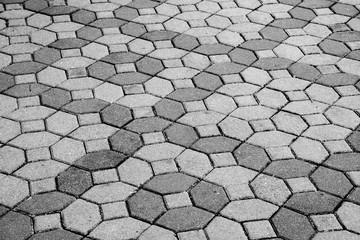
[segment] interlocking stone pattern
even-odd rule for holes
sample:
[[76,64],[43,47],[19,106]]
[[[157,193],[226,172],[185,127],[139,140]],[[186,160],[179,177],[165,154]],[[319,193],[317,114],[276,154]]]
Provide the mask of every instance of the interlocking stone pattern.
[[360,0],[0,0],[0,240],[254,240],[258,239],[287,240],[360,240]]

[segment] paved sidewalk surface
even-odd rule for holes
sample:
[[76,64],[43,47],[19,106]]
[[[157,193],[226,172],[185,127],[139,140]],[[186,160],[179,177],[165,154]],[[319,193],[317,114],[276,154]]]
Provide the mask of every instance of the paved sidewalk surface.
[[360,240],[360,0],[0,0],[0,240],[254,240],[258,239],[289,240]]

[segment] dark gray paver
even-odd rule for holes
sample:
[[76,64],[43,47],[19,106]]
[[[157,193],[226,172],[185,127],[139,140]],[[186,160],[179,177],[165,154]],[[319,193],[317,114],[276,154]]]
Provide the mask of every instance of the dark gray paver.
[[146,73],[144,74],[154,75],[163,70],[165,68],[160,60],[148,57],[144,57],[135,64],[137,68],[138,71],[141,72]]
[[289,37],[285,31],[283,29],[275,27],[269,26],[267,26],[258,32],[264,37],[264,39],[275,41],[283,41]]
[[256,40],[250,40],[240,44],[240,47],[254,51],[267,50],[271,50],[275,48],[275,47],[279,45],[280,44],[276,42],[271,40],[264,39],[258,40],[258,39]]
[[99,79],[104,80],[116,74],[115,67],[112,65],[111,64],[100,61],[98,61],[91,65],[87,68],[88,70],[89,76]]
[[192,127],[176,123],[172,125],[164,131],[167,138],[169,142],[177,144],[186,147],[190,147],[198,138],[198,136],[196,132]]
[[356,131],[349,135],[349,138],[348,136],[347,140],[352,148],[357,152],[360,152],[360,131]]
[[18,213],[19,212],[10,211],[0,219],[0,239],[5,240],[24,240],[30,236],[32,233],[33,235],[32,219],[28,216]]
[[210,154],[210,153],[231,152],[240,144],[240,141],[235,140],[227,137],[221,136],[217,136],[213,137],[201,138],[199,140],[192,145],[192,148],[199,151]]
[[264,149],[245,143],[244,143],[235,150],[233,154],[239,165],[252,169],[260,171],[261,170],[270,162],[270,160],[266,153]]
[[31,240],[78,240],[82,239],[82,236],[69,231],[68,231],[61,229],[55,229],[57,230],[53,230],[46,232],[40,232],[33,235],[28,239]]
[[229,46],[223,44],[217,43],[213,44],[210,44],[202,45],[196,48],[194,51],[200,53],[207,55],[212,55],[225,54],[230,52],[233,48]]
[[360,41],[360,32],[354,31],[341,31],[339,32],[335,32],[330,35],[326,38],[331,39],[338,41],[345,42],[347,42]]
[[94,27],[88,26],[84,26],[84,27],[76,31],[77,37],[83,39],[91,41],[96,39],[102,36],[102,33],[100,29]]
[[38,62],[46,64],[51,64],[61,59],[61,55],[59,50],[51,48],[45,47],[44,47],[35,52],[34,53],[34,59],[37,63]]
[[360,157],[360,153],[340,153],[338,154],[334,154],[329,157],[323,164],[330,167],[343,171],[360,171],[360,160],[359,162]]
[[78,197],[91,187],[93,185],[92,182],[91,174],[87,171],[72,166],[66,170],[58,175],[56,178],[57,184],[57,188],[58,190]]
[[147,8],[153,8],[160,4],[160,3],[155,1],[149,0],[135,0],[130,3],[125,6],[127,6],[138,9]]
[[126,156],[120,153],[114,151],[108,150],[103,150],[101,151],[88,153],[84,156],[77,160],[74,164],[74,165],[85,169],[90,171],[94,171],[112,168],[116,167],[126,160]]
[[311,192],[297,193],[293,194],[290,198],[285,204],[285,206],[290,208],[301,212],[306,215],[315,214],[322,214],[326,213],[333,212],[337,205],[340,203],[341,199],[337,197],[328,194],[320,191],[315,192]]
[[225,62],[223,63],[216,63],[212,65],[208,68],[205,70],[208,72],[219,75],[232,74],[237,74],[243,71],[246,67],[246,66],[232,62]]
[[196,88],[181,88],[183,89],[178,89],[166,96],[168,98],[182,102],[195,101],[202,100],[209,96],[212,93],[210,92],[202,89]]
[[208,212],[195,207],[186,207],[180,208],[172,209],[166,212],[156,223],[160,225],[170,229],[176,232],[188,231],[198,229],[205,227],[210,220],[215,216]]
[[307,22],[299,19],[294,19],[290,18],[292,19],[277,19],[273,21],[270,25],[276,27],[284,29],[293,29],[306,27],[304,26],[307,25]]
[[272,219],[273,225],[274,223],[275,228],[281,237],[292,240],[309,240],[310,238],[315,232],[309,220],[305,216],[295,212],[286,208],[281,208],[274,216]]
[[333,87],[338,86],[352,85],[356,83],[359,79],[359,77],[355,75],[344,73],[331,73],[333,74],[328,74],[322,75],[315,81],[318,83]]
[[138,54],[130,52],[120,52],[118,53],[112,53],[101,59],[102,61],[114,64],[130,63],[135,62],[141,58],[142,56]]
[[24,62],[14,63],[10,65],[3,68],[2,71],[14,75],[33,74],[38,72],[42,70],[46,67],[46,65],[41,63],[30,61],[26,62]]
[[72,13],[79,9],[78,8],[70,6],[62,5],[58,6],[51,6],[42,10],[41,13],[52,16],[63,15],[67,15]]
[[19,98],[20,97],[28,97],[40,95],[42,93],[48,90],[50,88],[49,87],[42,84],[34,83],[30,83],[28,84],[24,84],[16,85],[12,87],[5,91],[6,94],[11,96]]
[[70,92],[67,91],[59,88],[51,88],[51,89],[41,94],[41,103],[45,106],[51,107],[52,108],[59,109],[63,106],[71,102],[71,96]]
[[99,19],[91,23],[90,25],[94,27],[101,28],[118,28],[128,22],[119,19],[113,18],[107,18],[105,19]]
[[316,166],[306,162],[294,159],[290,160],[280,160],[271,162],[265,169],[264,172],[284,179],[290,178],[294,178],[307,176],[314,170]]
[[172,31],[162,30],[155,30],[157,31],[152,31],[144,34],[142,37],[143,38],[150,41],[164,41],[173,39],[174,37],[178,35],[178,33]]
[[16,209],[20,210],[33,215],[43,215],[41,214],[56,212],[62,210],[70,204],[75,200],[75,198],[67,194],[55,191],[51,192],[50,192],[32,195],[31,198],[30,198],[26,200],[16,207]]
[[131,20],[139,16],[138,11],[135,9],[124,6],[123,6],[114,11],[114,14],[116,18],[127,20]]
[[155,219],[157,219],[160,215],[166,211],[165,205],[163,199],[160,195],[144,190],[140,189],[137,193],[130,197],[127,201],[129,208],[130,215],[134,217],[138,218],[147,222],[153,223]]
[[14,77],[8,74],[7,74],[0,72],[0,92],[2,92],[15,85],[15,81]]
[[40,11],[48,7],[49,5],[47,1],[45,0],[29,0],[24,3],[24,8],[29,10],[36,11]]
[[285,58],[281,58],[275,57],[277,58],[264,58],[260,59],[251,65],[254,67],[260,68],[266,70],[280,70],[288,68],[288,67],[294,62],[290,60]]
[[156,103],[154,107],[156,112],[156,115],[170,120],[173,121],[177,120],[179,118],[184,114],[185,114],[185,111],[181,103],[168,99],[163,99]]
[[127,73],[123,73],[117,74],[113,76],[106,80],[108,81],[118,85],[121,85],[138,84],[146,82],[147,80],[151,78],[150,76],[142,73],[136,72],[131,72]]
[[360,50],[354,50],[350,52],[346,57],[354,60],[360,61]]
[[81,100],[76,100],[71,102],[63,107],[63,109],[73,113],[81,114],[88,113],[97,113],[99,112],[107,106],[110,104],[100,99],[83,99]]
[[173,42],[174,46],[180,49],[188,50],[188,51],[192,50],[197,47],[199,46],[199,44],[198,40],[194,37],[189,35],[181,34],[177,36],[173,39]]
[[295,63],[288,69],[294,77],[312,81],[314,80],[320,76],[320,72],[314,67],[308,64],[302,63],[296,62],[298,63]]
[[358,187],[354,189],[347,197],[347,199],[356,203],[356,204],[360,204],[360,187]]
[[142,146],[143,146],[140,135],[126,130],[121,129],[119,131],[109,138],[110,144],[112,149],[121,153],[129,155],[133,153]]
[[49,45],[51,47],[56,48],[61,50],[70,49],[80,48],[84,46],[89,42],[87,41],[82,39],[76,38],[62,38],[64,39],[60,39],[54,42]]
[[194,77],[194,83],[196,87],[201,88],[207,90],[213,91],[217,89],[223,85],[223,84],[219,76],[205,72],[203,72]]
[[326,39],[320,43],[319,46],[323,51],[325,53],[332,54],[330,55],[335,55],[341,57],[345,56],[346,54],[350,53],[351,50],[343,43],[340,42],[327,39]]
[[81,9],[81,10],[75,12],[71,14],[71,18],[73,22],[76,22],[82,24],[88,24],[96,20],[96,14],[93,12]]
[[144,188],[161,194],[165,194],[178,193],[186,191],[194,184],[197,182],[197,179],[193,177],[186,175],[182,173],[169,173],[162,175],[158,175],[154,177],[144,185]]
[[131,131],[139,133],[147,133],[151,132],[162,131],[166,128],[171,124],[171,122],[161,118],[157,117],[146,117],[148,118],[144,118],[136,119],[131,122],[127,125],[126,124],[126,129],[127,129]]
[[360,12],[355,8],[357,7],[348,4],[338,3],[337,3],[330,8],[337,14],[343,15],[351,17],[355,17]]
[[9,210],[7,207],[0,205],[0,216],[2,216],[8,212]]
[[334,3],[330,1],[326,0],[305,0],[300,4],[298,5],[303,7],[312,9],[313,8],[327,8],[333,5]]
[[250,65],[257,60],[257,58],[255,54],[251,51],[246,49],[236,48],[229,53],[229,56],[233,62],[249,66]]
[[103,122],[107,124],[115,126],[120,128],[129,122],[133,119],[131,112],[131,110],[123,106],[121,106],[117,104],[111,104],[111,105],[107,107],[100,112],[102,119]]
[[194,188],[190,190],[190,193],[194,203],[194,205],[200,208],[206,209],[206,210],[216,214],[217,213],[221,211],[222,209],[229,201],[225,192],[223,188],[214,184],[203,181],[199,182]]
[[125,24],[120,27],[122,33],[130,36],[137,37],[138,37],[146,33],[146,29],[144,25],[137,23],[130,22]]
[[310,9],[299,7],[295,7],[289,11],[289,14],[293,17],[297,19],[308,21],[310,21],[316,17],[315,13]]
[[339,171],[331,170],[333,169],[323,167],[319,167],[310,177],[314,182],[317,187],[321,190],[335,195],[338,196],[343,197],[348,194],[349,191],[351,190],[353,186],[345,175],[345,174]]

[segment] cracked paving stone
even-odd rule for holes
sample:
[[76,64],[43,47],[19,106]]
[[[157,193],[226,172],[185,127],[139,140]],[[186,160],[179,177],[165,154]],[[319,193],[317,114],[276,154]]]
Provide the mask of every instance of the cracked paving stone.
[[80,48],[84,46],[89,42],[87,41],[82,39],[76,38],[64,38],[66,39],[61,39],[54,42],[49,45],[51,47],[62,50],[71,49],[73,49]]
[[335,195],[341,197],[345,197],[352,188],[353,186],[349,180],[345,175],[345,174],[339,171],[331,170],[333,169],[323,167],[319,167],[310,177],[314,182],[317,187],[321,190]]
[[194,205],[201,208],[216,214],[217,213],[222,210],[225,205],[229,202],[229,200],[224,190],[220,187],[214,184],[203,181],[199,182],[194,188],[190,190],[190,193],[194,202]]
[[139,190],[137,193],[130,197],[127,201],[129,207],[130,215],[134,217],[138,218],[147,222],[153,223],[158,217],[166,211],[165,205],[163,200],[161,196],[151,192],[144,190]]
[[62,107],[62,109],[63,109],[76,114],[93,113],[97,113],[109,105],[109,103],[99,99],[84,99],[80,100],[76,100],[69,103]]
[[111,104],[111,105],[107,107],[100,112],[102,119],[103,122],[105,123],[119,128],[123,126],[129,122],[133,119],[130,109],[127,108],[123,106],[121,106],[117,104]]
[[270,160],[266,153],[264,149],[245,143],[244,143],[236,149],[235,150],[233,154],[238,164],[238,165],[246,167],[251,169],[261,171],[269,162],[270,164]]
[[240,143],[241,142],[230,138],[229,138],[222,136],[217,136],[213,137],[201,138],[199,140],[192,145],[192,148],[199,151],[204,152],[208,154],[213,153],[228,152],[232,152]]
[[164,132],[166,135],[169,142],[177,144],[181,146],[188,147],[189,147],[199,138],[196,132],[192,127],[176,123],[174,123],[174,124],[167,128]]
[[290,159],[292,160],[280,160],[271,162],[264,170],[264,172],[275,176],[284,179],[302,177],[308,176],[315,168],[316,166],[307,162],[295,159]]
[[38,62],[45,64],[51,64],[61,59],[61,55],[59,50],[51,48],[45,47],[33,53],[34,59],[37,63]]
[[75,198],[69,195],[59,192],[56,191],[52,192],[44,193],[40,194],[32,195],[32,197],[26,200],[16,207],[16,209],[20,210],[33,215],[41,215],[47,213],[56,212],[62,210],[75,200]]
[[296,193],[292,195],[286,203],[285,206],[294,210],[300,211],[302,213],[306,215],[315,214],[322,214],[330,212],[333,212],[337,205],[340,203],[341,199],[337,197],[328,194],[320,191],[312,192]]
[[211,92],[204,90],[196,88],[184,88],[182,89],[178,89],[168,95],[167,94],[167,98],[182,102],[197,101],[202,100],[208,97],[211,93]]
[[142,118],[133,120],[133,121],[126,125],[125,129],[138,133],[145,133],[162,131],[166,128],[171,124],[171,122],[158,117],[148,117],[146,118]]
[[33,234],[33,226],[32,221],[30,217],[13,211],[10,211],[2,217],[0,219],[0,234],[1,238],[5,240],[5,239],[24,240],[26,239]]
[[177,208],[169,210],[156,221],[157,225],[163,226],[172,230],[176,232],[188,231],[193,230],[200,229],[206,226],[206,224],[215,216],[208,212],[198,208],[190,206],[190,207]]
[[59,109],[65,105],[71,102],[71,96],[70,92],[67,91],[59,88],[51,88],[51,89],[45,92],[44,92],[40,95],[42,104],[45,106],[51,107],[57,109]]
[[129,155],[133,153],[138,149],[143,146],[140,135],[126,130],[121,129],[115,134],[109,138],[110,144],[113,150]]
[[200,45],[198,41],[195,37],[189,35],[181,34],[173,38],[173,43],[176,48],[187,50],[189,51],[192,50]]
[[356,152],[360,152],[360,131],[358,131],[351,133],[347,138],[347,140],[352,147]]
[[41,84],[35,83],[31,83],[27,84],[24,84],[16,85],[12,87],[4,92],[5,93],[8,95],[19,98],[22,97],[28,97],[40,95],[42,93],[50,89],[49,87]]
[[156,113],[157,116],[163,117],[172,121],[174,121],[181,117],[184,113],[185,115],[185,111],[181,103],[171,100],[167,99],[163,99],[158,102],[154,106]]
[[186,175],[182,173],[169,173],[162,175],[158,175],[154,177],[144,185],[144,188],[161,194],[169,194],[182,192],[186,191],[198,181],[196,178]]
[[119,86],[125,85],[136,84],[140,84],[145,82],[151,78],[151,76],[142,73],[136,72],[130,72],[128,73],[123,73],[117,74],[107,79],[108,82],[111,82],[117,85],[121,85]]
[[87,190],[93,185],[92,182],[91,175],[90,173],[86,171],[72,166],[63,172],[61,173],[56,177],[57,185],[58,190],[75,196],[79,196],[85,192]]
[[281,208],[274,216],[272,219],[274,225],[280,236],[292,240],[308,240],[315,232],[310,222],[305,216],[295,212],[286,208]]
[[115,67],[110,64],[99,61],[87,67],[89,74],[89,76],[99,79],[104,80],[116,74]]
[[77,35],[78,38],[83,39],[90,41],[94,40],[102,36],[102,33],[100,29],[94,27],[86,26],[76,31]]
[[89,153],[77,160],[73,165],[78,166],[86,169],[90,171],[93,171],[105,169],[114,168],[121,164],[121,163],[125,161],[126,156],[117,152],[108,150],[103,150],[105,151],[93,152]]

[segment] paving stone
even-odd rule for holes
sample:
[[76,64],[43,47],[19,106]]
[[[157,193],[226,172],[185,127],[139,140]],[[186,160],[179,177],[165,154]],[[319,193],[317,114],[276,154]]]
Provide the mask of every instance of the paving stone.
[[132,216],[138,218],[147,222],[153,223],[158,217],[166,211],[165,205],[163,200],[161,196],[151,192],[144,190],[139,190],[137,193],[130,197],[127,201],[129,208],[131,217]]
[[154,75],[159,72],[163,70],[164,68],[160,60],[148,57],[145,57],[140,60],[141,61],[136,62],[136,66],[139,72],[142,72],[147,74]]
[[101,223],[88,235],[93,238],[110,240],[118,238],[123,239],[136,239],[143,231],[149,227],[149,224],[143,222],[129,217],[124,218],[116,219],[113,220],[105,221]]
[[275,176],[281,178],[285,179],[292,178],[308,176],[315,168],[315,165],[302,161],[294,159],[290,159],[292,160],[284,160],[274,161],[269,164],[265,169],[264,172]]
[[12,144],[23,149],[30,149],[44,147],[48,147],[52,145],[60,140],[60,137],[54,134],[48,132],[42,131],[40,132],[26,133],[18,136],[10,142]]
[[300,137],[302,138],[298,138],[295,142],[291,144],[291,147],[295,154],[298,158],[303,159],[317,163],[321,163],[322,162],[327,158],[329,154],[328,153],[324,147],[320,142]]
[[261,148],[245,143],[244,143],[234,151],[234,156],[238,164],[241,166],[247,167],[251,169],[261,171],[270,161],[265,151]]
[[28,239],[35,240],[43,240],[47,239],[58,240],[66,239],[71,240],[78,240],[82,239],[82,236],[62,229],[55,229],[57,230],[53,230],[45,232],[40,232],[33,235]]
[[165,30],[161,30],[159,31],[152,31],[148,32],[143,35],[142,34],[142,38],[152,41],[152,42],[157,41],[171,40],[173,38],[178,35],[176,32],[169,31]]
[[229,53],[230,59],[236,63],[237,63],[249,66],[250,65],[257,60],[256,55],[251,51],[244,49],[238,48],[236,48],[230,52]]
[[334,214],[325,214],[321,215],[315,215],[311,216],[312,221],[313,221],[316,226],[318,230],[322,231],[337,230],[341,230],[342,228],[342,227],[338,221]]
[[273,216],[272,221],[275,226],[275,228],[280,236],[286,238],[293,240],[302,240],[309,239],[315,232],[310,222],[305,216],[295,212],[286,208],[282,208]]
[[126,6],[122,6],[114,11],[114,14],[116,18],[118,18],[126,20],[131,20],[139,16],[138,11],[136,9],[130,8]]
[[354,132],[348,136],[347,140],[352,147],[356,152],[360,152],[360,132],[358,131],[356,132]]
[[56,48],[61,50],[70,49],[80,48],[84,46],[89,42],[78,38],[63,38],[65,39],[61,39],[54,42],[49,45],[51,47]]
[[6,214],[0,219],[0,235],[5,239],[15,239],[24,240],[26,239],[33,234],[33,229],[32,222],[30,217],[13,211],[11,211]]
[[325,239],[329,240],[333,240],[341,238],[345,238],[349,240],[356,240],[359,238],[357,234],[352,233],[348,231],[343,230],[341,231],[324,232],[320,232],[315,235],[313,239],[316,240],[325,240]]
[[40,11],[48,7],[48,2],[44,0],[29,0],[31,1],[26,1],[24,4],[24,8],[29,10],[36,11]]
[[294,63],[289,69],[290,72],[296,77],[307,80],[311,80],[312,81],[316,79],[320,74],[320,72],[314,67],[304,63]]
[[360,165],[357,159],[359,158],[360,154],[358,153],[340,153],[338,154],[334,154],[329,157],[324,163],[324,165],[343,171],[359,171],[360,169]]
[[144,185],[144,188],[162,194],[169,194],[174,193],[183,192],[189,189],[197,180],[196,178],[192,177],[189,176],[182,173],[169,173],[162,175],[158,175],[154,177]]
[[104,80],[116,74],[114,66],[111,65],[100,61],[91,65],[87,68],[89,72],[89,76],[99,79]]
[[57,185],[58,190],[74,196],[79,196],[82,194],[92,186],[92,181],[90,173],[84,170],[75,167],[71,167],[61,173],[56,177]]
[[6,142],[21,134],[21,131],[20,124],[17,122],[3,118],[0,118],[1,128],[2,136],[1,134],[0,140],[5,143]]
[[199,183],[192,189],[191,189],[190,193],[193,199],[195,206],[205,209],[216,214],[217,213],[226,205],[229,201],[224,190],[220,187],[211,183],[210,183],[203,181]]
[[51,64],[57,61],[61,58],[60,52],[58,50],[46,47],[40,49],[39,50],[34,52],[34,59],[37,63],[38,62],[45,64]]
[[331,87],[335,86],[339,86],[352,85],[356,83],[356,82],[359,78],[357,76],[345,73],[331,73],[333,74],[328,74],[322,75],[315,81],[318,83],[320,83]]
[[357,233],[360,233],[359,218],[359,214],[360,210],[359,205],[347,202],[343,202],[341,206],[337,211],[337,213],[340,219],[348,230],[351,230]]
[[89,41],[97,39],[101,37],[102,35],[101,30],[97,28],[88,26],[85,26],[80,29],[76,31],[77,35],[78,38],[87,40]]
[[96,27],[99,28],[118,28],[126,23],[125,21],[119,19],[113,18],[108,18],[106,19],[99,19],[91,23],[90,26]]
[[76,114],[92,113],[96,113],[99,112],[109,105],[107,102],[97,99],[84,99],[82,100],[76,100],[69,103],[62,107],[62,109],[69,111]]
[[325,193],[320,191],[315,192],[311,192],[299,193],[293,194],[287,202],[286,202],[285,206],[290,208],[301,212],[306,215],[315,214],[322,214],[334,211],[334,210],[341,200],[341,199]]
[[351,190],[353,186],[343,173],[327,168],[323,167],[319,167],[310,177],[311,177],[315,184],[320,190],[333,194],[337,196],[344,197]]
[[225,238],[230,240],[240,239],[238,240],[243,240],[247,239],[243,229],[240,224],[222,217],[215,217],[205,229],[206,232],[211,239],[218,240]]
[[135,133],[129,131],[123,130],[121,130],[109,138],[112,149],[128,155],[134,152],[143,145],[143,144],[139,135]]
[[54,212],[62,210],[65,208],[75,200],[75,198],[66,194],[55,191],[51,192],[33,195],[32,197],[23,202],[19,205],[18,204],[17,209],[33,215],[42,215],[42,214]]
[[178,164],[179,168],[181,171],[190,175],[195,176],[200,178],[204,177],[207,173],[211,171],[213,168],[209,159],[205,154],[194,151],[187,149],[179,155],[176,159],[176,163]]
[[138,84],[146,82],[149,78],[150,80],[150,76],[141,73],[135,72],[130,72],[128,73],[123,73],[117,74],[107,79],[107,81],[111,82],[117,85],[121,85]]
[[49,87],[42,84],[34,83],[30,83],[28,84],[24,84],[16,85],[5,91],[4,93],[11,96],[19,98],[24,97],[28,97],[40,95],[42,93],[48,90],[50,88]]
[[96,20],[96,14],[93,12],[81,9],[80,10],[75,12],[71,14],[72,21],[76,22],[77,23],[83,24],[85,25],[90,23]]
[[3,68],[2,71],[14,75],[31,74],[36,73],[40,71],[46,67],[47,66],[41,63],[29,61],[29,62],[14,63],[10,65]]
[[164,99],[156,103],[154,107],[157,115],[164,118],[174,121],[182,116],[185,112],[183,107],[181,103],[172,100]]
[[162,119],[158,117],[149,117],[147,118],[142,118],[133,120],[133,121],[126,125],[126,129],[134,132],[141,133],[145,133],[161,131],[168,127],[171,123],[169,121]]
[[269,26],[267,26],[265,27],[258,32],[265,38],[263,39],[274,41],[282,41],[288,38],[288,36],[286,32],[283,29],[275,27]]
[[168,95],[167,97],[171,99],[183,102],[194,101],[202,100],[209,96],[210,94],[210,92],[201,89],[195,88],[184,88],[182,89],[178,89]]
[[130,109],[127,108],[116,104],[111,104],[111,105],[102,110],[101,113],[102,121],[107,124],[118,127],[120,128],[133,119],[131,113]]
[[224,54],[229,53],[232,49],[232,47],[227,46],[223,44],[208,44],[206,45],[202,45],[195,49],[194,51],[200,53],[207,55],[213,55]]
[[141,58],[141,55],[136,54],[131,52],[121,52],[117,53],[112,53],[101,59],[101,60],[109,63],[114,64],[130,63],[135,62]]
[[216,63],[211,66],[205,70],[208,72],[219,75],[230,74],[234,74],[239,73],[245,69],[245,66],[236,63],[230,62],[226,62],[222,63]]
[[360,204],[360,188],[358,187],[359,188],[355,188],[354,191],[351,192],[347,197],[347,199],[354,202],[358,204]]
[[254,193],[258,198],[269,201],[274,204],[279,205],[280,205],[284,204],[287,199],[291,194],[291,193],[285,184],[283,180],[273,177],[266,175],[262,174],[258,176],[249,184],[252,186]]
[[25,156],[23,151],[19,149],[8,146],[3,146],[0,150],[0,169],[1,171],[9,174],[13,172],[19,168],[19,167],[25,163]]
[[172,209],[168,211],[155,222],[160,225],[170,229],[176,232],[188,231],[202,228],[212,219],[214,215],[208,212],[195,207],[190,207],[178,208]]
[[193,149],[203,152],[210,154],[208,153],[230,152],[233,151],[239,144],[240,142],[236,140],[229,138],[221,136],[217,136],[213,137],[201,138],[191,146]]
[[125,24],[120,27],[122,33],[127,35],[135,37],[139,37],[145,33],[146,33],[146,29],[144,25],[137,23],[130,22]]
[[[121,181],[137,186],[141,185],[150,179],[153,175],[152,170],[149,164],[144,161],[138,159],[132,158],[128,158],[123,164],[118,167],[119,176]],[[142,173],[141,176],[136,176],[139,171]]]
[[0,197],[0,204],[10,207],[13,207],[25,199],[25,198],[29,196],[30,190],[29,192],[28,182],[25,182],[27,181],[12,176],[8,176],[1,174],[0,176],[1,180],[0,187],[2,194]]
[[149,145],[143,147],[133,155],[136,157],[138,157],[146,160],[152,162],[161,160],[172,159],[176,158],[184,149],[184,148],[170,143],[164,142],[166,143],[161,143]]
[[124,162],[126,157],[122,154],[113,151],[107,150],[102,151],[89,153],[84,156],[76,161],[74,165],[84,168],[90,171],[112,168],[116,167],[123,162]]
[[175,123],[165,130],[165,133],[169,142],[177,144],[181,146],[188,147],[190,147],[198,138],[197,134],[193,128],[188,126],[176,123]]
[[197,47],[199,46],[199,44],[198,40],[194,37],[189,35],[181,34],[173,38],[173,43],[175,47],[186,50],[192,50]]

